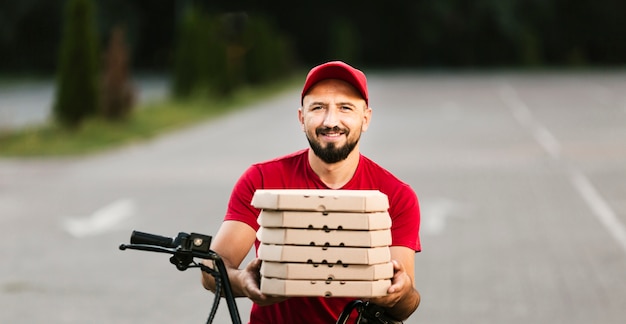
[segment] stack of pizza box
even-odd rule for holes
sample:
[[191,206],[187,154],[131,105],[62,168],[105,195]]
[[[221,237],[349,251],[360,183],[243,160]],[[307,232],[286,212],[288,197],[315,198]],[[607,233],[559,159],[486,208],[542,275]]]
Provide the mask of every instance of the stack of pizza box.
[[258,257],[262,260],[260,289],[264,294],[279,296],[373,297],[386,295],[393,276],[393,266],[390,260],[391,222],[388,212],[389,203],[386,195],[377,190],[323,190],[278,189],[274,190],[256,190],[251,204],[261,210],[258,220],[260,227],[256,235],[261,244],[258,250]]

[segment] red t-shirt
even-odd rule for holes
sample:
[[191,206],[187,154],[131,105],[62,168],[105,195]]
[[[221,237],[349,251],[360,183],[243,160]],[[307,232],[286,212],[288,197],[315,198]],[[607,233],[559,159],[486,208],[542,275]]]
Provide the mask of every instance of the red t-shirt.
[[[329,189],[314,172],[308,162],[308,148],[286,156],[253,165],[245,171],[234,187],[228,206],[225,220],[234,220],[244,222],[257,231],[259,227],[257,220],[260,210],[255,208],[250,204],[256,189]],[[362,155],[353,178],[341,189],[352,190],[378,190],[387,195],[390,207],[388,211],[392,221],[392,246],[404,246],[419,252],[421,248],[419,237],[420,215],[417,196],[411,187],[371,160]],[[250,323],[286,324],[303,323],[335,323],[344,306],[355,298],[294,297],[277,304],[266,306],[252,305]],[[257,250],[260,243],[257,239],[255,245]]]

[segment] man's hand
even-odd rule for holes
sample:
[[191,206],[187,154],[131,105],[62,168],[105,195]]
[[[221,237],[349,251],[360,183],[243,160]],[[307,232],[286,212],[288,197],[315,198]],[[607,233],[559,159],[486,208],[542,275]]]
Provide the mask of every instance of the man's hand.
[[362,299],[380,306],[386,308],[390,315],[395,318],[400,320],[404,320],[410,316],[416,309],[420,302],[420,295],[414,287],[412,278],[406,271],[402,263],[392,259],[394,270],[394,274],[391,285],[387,291],[387,295],[383,296],[366,299]]
[[260,278],[261,280],[260,269],[263,260],[257,258],[251,261],[239,274],[239,279],[242,285],[242,289],[246,296],[255,303],[261,306],[265,306],[277,303],[286,300],[288,297],[281,297],[269,296],[262,293],[260,289]]
[[394,275],[392,279],[392,283],[387,292],[386,296],[375,297],[368,300],[377,305],[387,308],[393,308],[404,295],[410,293],[411,290],[413,290],[413,285],[411,279],[406,272],[403,265],[396,260],[392,260],[394,271]]

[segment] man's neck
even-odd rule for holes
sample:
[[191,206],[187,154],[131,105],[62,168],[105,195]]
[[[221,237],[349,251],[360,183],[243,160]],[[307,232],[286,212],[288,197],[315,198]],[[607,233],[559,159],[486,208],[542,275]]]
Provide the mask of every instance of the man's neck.
[[318,157],[315,154],[312,150],[309,150],[308,155],[309,164],[313,170],[319,177],[323,183],[331,189],[340,189],[351,180],[357,168],[359,162],[360,156],[358,148],[355,148],[345,160],[336,163],[330,164],[323,161]]

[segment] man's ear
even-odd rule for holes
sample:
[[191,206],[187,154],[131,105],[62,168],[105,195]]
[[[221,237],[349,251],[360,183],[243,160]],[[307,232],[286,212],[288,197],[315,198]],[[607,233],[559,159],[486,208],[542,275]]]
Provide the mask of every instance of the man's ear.
[[372,111],[371,107],[367,106],[364,111],[362,128],[361,132],[366,132],[369,127],[369,125],[371,121]]
[[298,120],[300,124],[302,130],[305,131],[304,127],[303,110],[301,106],[298,110]]

